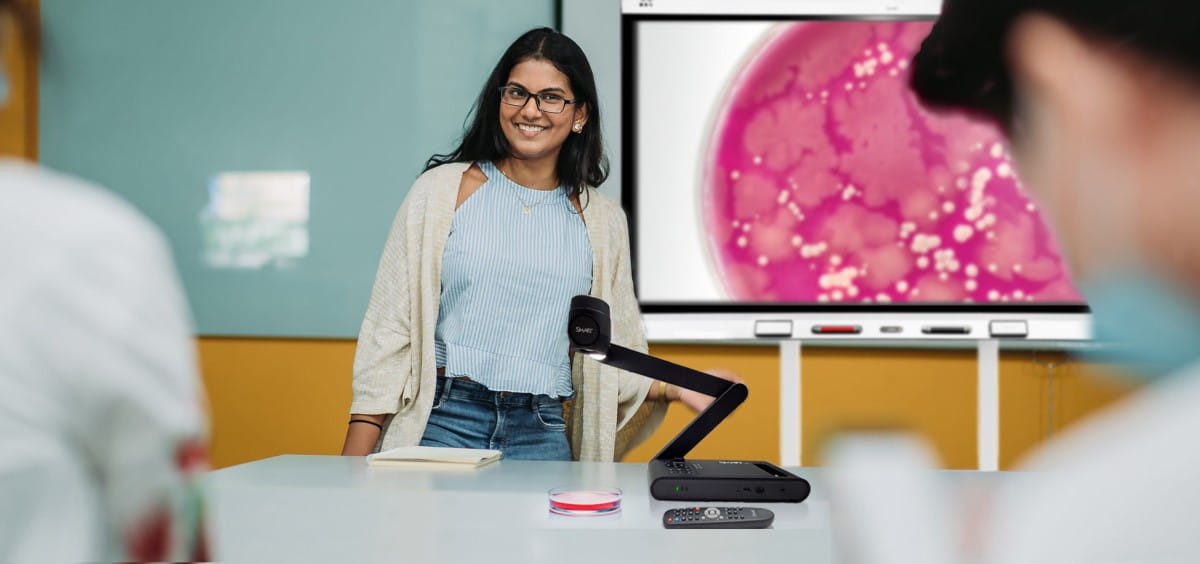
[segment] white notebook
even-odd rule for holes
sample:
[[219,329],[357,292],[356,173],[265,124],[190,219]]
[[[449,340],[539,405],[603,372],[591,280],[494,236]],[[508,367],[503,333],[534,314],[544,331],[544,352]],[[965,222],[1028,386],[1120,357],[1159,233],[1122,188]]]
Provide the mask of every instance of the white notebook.
[[500,460],[502,454],[499,450],[418,446],[406,446],[368,455],[366,459],[369,465],[378,466],[405,466],[475,468]]

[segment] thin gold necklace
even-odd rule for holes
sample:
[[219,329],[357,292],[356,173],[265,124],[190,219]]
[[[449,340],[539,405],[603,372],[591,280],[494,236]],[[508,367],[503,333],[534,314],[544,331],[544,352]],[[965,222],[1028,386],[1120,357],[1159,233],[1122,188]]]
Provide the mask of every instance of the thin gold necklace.
[[521,195],[519,190],[522,187],[507,173],[498,166],[496,167],[510,182],[510,187],[514,195],[521,203],[523,207],[523,211],[525,215],[531,215],[532,209],[544,203],[550,199],[559,188],[556,188],[546,191],[549,192],[534,203],[527,202]]

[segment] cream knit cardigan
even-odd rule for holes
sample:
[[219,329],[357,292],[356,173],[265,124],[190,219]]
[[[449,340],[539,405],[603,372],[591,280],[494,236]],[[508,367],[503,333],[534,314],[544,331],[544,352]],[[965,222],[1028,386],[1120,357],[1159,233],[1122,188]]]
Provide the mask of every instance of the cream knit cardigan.
[[[354,363],[352,413],[390,415],[375,449],[383,449],[418,444],[431,411],[436,379],[434,336],[440,301],[441,264],[462,177],[470,165],[466,163],[450,163],[427,171],[417,179],[397,214],[383,252],[372,293],[359,336]],[[666,411],[665,402],[643,402],[652,384],[650,379],[601,364],[579,353],[573,358],[574,401],[567,403],[568,434],[575,460],[614,461],[649,436],[659,426]],[[647,345],[632,282],[627,221],[619,205],[592,188],[587,188],[583,213],[593,253],[593,284],[590,294],[609,303],[612,310],[612,342],[645,353]]]

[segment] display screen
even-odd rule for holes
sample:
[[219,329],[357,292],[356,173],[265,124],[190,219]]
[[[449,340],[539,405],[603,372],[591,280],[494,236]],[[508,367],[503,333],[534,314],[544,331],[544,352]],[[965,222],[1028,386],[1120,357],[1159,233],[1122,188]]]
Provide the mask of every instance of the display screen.
[[930,18],[904,20],[683,17],[625,18],[624,201],[631,216],[636,281],[643,306],[717,305],[800,306],[907,304],[937,305],[1084,306],[1039,208],[1023,188],[1006,141],[998,128],[962,117],[935,114],[922,108],[908,88],[909,63],[933,24]]

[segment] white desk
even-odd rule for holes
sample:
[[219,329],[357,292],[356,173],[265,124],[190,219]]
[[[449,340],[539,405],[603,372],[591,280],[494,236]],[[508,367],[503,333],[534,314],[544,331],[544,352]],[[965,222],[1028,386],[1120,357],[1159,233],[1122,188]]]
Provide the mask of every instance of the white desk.
[[[664,530],[660,520],[665,509],[697,504],[658,501],[649,497],[645,464],[502,461],[478,470],[427,471],[405,468],[368,468],[363,458],[320,456],[282,456],[212,472],[208,479],[216,555],[223,562],[382,562],[415,563],[451,562],[578,563],[672,562],[781,561],[819,564],[835,562],[830,526],[830,505],[817,469],[792,469],[812,483],[813,495],[801,504],[750,504],[768,507],[777,514],[772,530]],[[549,514],[546,491],[559,486],[576,487],[617,486],[624,492],[621,514],[600,517],[568,517]],[[947,479],[994,479],[992,474],[946,471]]]

